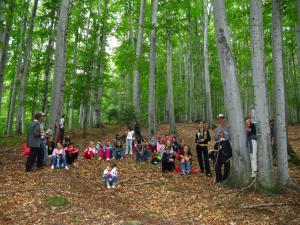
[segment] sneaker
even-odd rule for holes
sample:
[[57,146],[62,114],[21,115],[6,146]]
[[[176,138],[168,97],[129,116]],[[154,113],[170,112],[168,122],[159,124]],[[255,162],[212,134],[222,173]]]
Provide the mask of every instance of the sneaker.
[[115,188],[116,186],[114,184],[110,187]]
[[119,159],[123,160],[123,157],[122,157]]
[[212,177],[212,174],[211,173],[207,173],[206,176],[208,177]]
[[52,164],[51,169],[54,170],[54,165],[53,166]]
[[109,161],[111,159],[107,158],[106,161]]
[[109,185],[107,185],[107,189],[111,189],[111,186]]
[[101,156],[100,158],[99,156],[98,160],[102,160]]
[[115,159],[115,157],[112,158]]
[[67,166],[64,167],[66,168],[64,169],[69,170],[69,167]]

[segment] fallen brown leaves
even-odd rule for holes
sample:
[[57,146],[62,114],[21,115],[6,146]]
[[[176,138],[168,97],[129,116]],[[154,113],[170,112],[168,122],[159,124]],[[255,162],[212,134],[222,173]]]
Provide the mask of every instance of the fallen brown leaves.
[[[70,171],[60,170],[51,171],[50,166],[46,168],[29,173],[24,172],[24,159],[21,155],[21,143],[17,145],[8,145],[0,147],[1,160],[7,169],[0,173],[0,224],[85,224],[121,224],[125,221],[140,221],[144,224],[218,224],[298,224],[300,220],[299,210],[300,194],[287,188],[281,195],[264,196],[251,192],[236,192],[229,188],[213,184],[212,179],[198,173],[190,177],[182,176],[178,174],[161,174],[160,167],[145,163],[136,163],[133,158],[128,158],[122,161],[117,161],[120,177],[120,185],[114,190],[106,189],[102,181],[102,171],[109,162],[94,160],[78,160],[78,166],[71,166]],[[78,132],[70,133],[71,137],[82,149],[89,140],[96,140],[107,136],[112,137],[118,130],[110,128],[102,131],[94,129],[89,130],[89,139],[83,140]],[[185,143],[193,144],[196,125],[186,124],[177,124],[180,138],[184,139]],[[45,199],[50,196],[62,196],[70,202],[62,208],[48,207],[45,203]],[[300,153],[299,148],[300,144],[299,137],[300,126],[292,126],[289,132],[292,138],[291,143],[294,149]],[[300,172],[294,168],[290,171],[295,182],[299,184]],[[168,130],[168,125],[161,125],[162,134]],[[195,151],[193,165],[197,167]]]

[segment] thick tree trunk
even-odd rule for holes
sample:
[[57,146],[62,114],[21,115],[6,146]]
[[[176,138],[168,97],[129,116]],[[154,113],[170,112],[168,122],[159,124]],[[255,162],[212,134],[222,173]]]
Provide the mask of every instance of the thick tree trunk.
[[168,77],[167,82],[168,88],[167,103],[168,117],[170,128],[170,133],[176,133],[176,127],[174,110],[174,106],[173,87],[173,73],[172,69],[173,63],[172,64],[173,58],[173,53],[172,42],[171,33],[168,34],[167,45],[167,71]]
[[62,0],[61,2],[57,27],[56,45],[55,54],[54,75],[52,93],[52,100],[50,114],[50,122],[55,130],[53,139],[55,143],[57,139],[59,119],[63,108],[64,88],[65,83],[66,61],[66,51],[67,31],[71,4],[71,0]]
[[203,41],[204,59],[204,67],[205,87],[206,105],[206,109],[207,121],[210,127],[212,124],[212,111],[211,92],[210,84],[209,69],[209,58],[208,39],[208,27],[209,23],[208,18],[208,9],[207,0],[204,0],[204,37]]
[[240,93],[236,76],[236,68],[233,54],[230,48],[230,38],[226,14],[225,4],[224,0],[214,0],[214,10],[215,26],[217,37],[217,41],[218,53],[220,62],[222,79],[224,91],[225,107],[228,113],[230,128],[232,139],[233,159],[232,164],[232,168],[226,182],[231,185],[236,187],[240,187],[248,185],[250,180],[250,162],[248,152],[246,148],[246,139],[244,121]]
[[2,46],[0,49],[0,115],[1,113],[2,99],[2,95],[4,91],[4,77],[7,61],[7,53],[8,45],[10,40],[11,34],[12,25],[13,21],[13,16],[14,6],[15,8],[14,2],[10,2],[9,5],[9,10],[7,18],[7,21],[4,33],[2,34],[0,34],[0,36],[3,35],[3,38],[0,44]]
[[140,56],[141,58],[143,40],[144,26],[144,17],[146,4],[146,0],[141,0],[140,7],[140,11],[139,22],[137,38],[136,49],[136,60],[134,68],[134,72],[133,91],[133,104],[136,111],[137,117],[138,119],[140,112],[140,90],[139,86],[140,86],[139,72]]
[[21,83],[19,92],[18,97],[17,111],[16,118],[16,130],[17,134],[21,134],[24,133],[25,119],[25,109],[26,93],[26,89],[28,78],[32,48],[32,38],[34,27],[34,22],[37,10],[38,4],[38,0],[35,0],[34,3],[32,11],[31,18],[28,31],[28,36],[26,45],[26,49],[24,57],[23,66],[23,70],[21,74],[20,75],[21,79]]
[[156,78],[156,46],[157,20],[158,0],[152,0],[152,19],[151,23],[152,25],[150,41],[150,58],[149,79],[149,95],[148,116],[148,124],[149,128],[148,133],[149,136],[152,136],[156,134],[156,109],[155,105],[156,99],[155,82]]
[[263,24],[262,3],[260,0],[250,0],[250,23],[252,50],[252,74],[254,86],[255,102],[255,108],[257,117],[256,129],[257,127],[258,155],[258,174],[257,179],[258,187],[262,189],[262,191],[266,190],[271,191],[275,184],[274,180],[273,167],[273,163],[270,132],[269,123],[269,110],[267,96],[267,92],[265,74],[264,44],[263,28]]
[[285,185],[289,183],[290,180],[288,168],[288,153],[287,149],[288,143],[287,136],[286,113],[286,100],[285,79],[283,59],[283,40],[282,31],[281,8],[281,0],[272,0],[272,44],[273,66],[275,94],[275,142],[277,151],[278,163],[278,169],[279,181],[281,185]]

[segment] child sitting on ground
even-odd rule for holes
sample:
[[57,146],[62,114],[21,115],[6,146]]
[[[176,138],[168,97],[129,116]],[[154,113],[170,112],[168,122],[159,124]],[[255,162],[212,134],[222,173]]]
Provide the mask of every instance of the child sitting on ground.
[[78,157],[78,149],[73,145],[75,144],[71,142],[68,147],[65,148],[66,155],[66,159],[68,164],[72,164]]
[[[176,152],[175,152],[171,146],[166,146],[165,152],[163,153],[162,158],[162,172],[171,171],[171,172],[174,171],[175,167]],[[167,142],[169,142],[168,140]]]
[[86,159],[92,159],[94,157],[95,151],[94,143],[95,142],[91,141],[89,142],[89,146],[85,149],[83,153],[83,157]]
[[121,158],[120,159],[122,160],[124,156],[124,152],[122,144],[120,140],[117,140],[116,143],[113,153],[113,159]]
[[149,149],[148,148],[146,141],[143,139],[141,144],[138,148],[136,152],[136,160],[139,161],[148,161],[151,153]]
[[111,151],[111,147],[108,142],[109,141],[105,140],[103,146],[102,144],[102,148],[100,148],[99,157],[100,155],[99,160],[104,159],[108,160],[110,159]]
[[66,157],[66,153],[61,144],[62,143],[57,143],[57,148],[54,149],[52,153],[51,162],[51,167],[52,171],[55,167],[58,168],[63,168],[63,167],[67,170],[69,169],[67,165]]
[[118,180],[118,176],[116,164],[113,164],[112,166],[112,170],[109,165],[104,171],[103,174],[103,180],[108,189],[113,188],[115,188],[115,186]]
[[192,155],[190,149],[187,145],[184,145],[183,149],[180,149],[177,154],[177,158],[178,158],[180,162],[180,166],[181,174],[184,175],[190,175],[191,173],[191,157]]
[[165,141],[162,139],[160,143],[157,143],[157,149],[155,154],[153,154],[153,157],[151,161],[152,164],[155,165],[161,162],[162,156],[165,149]]
[[100,150],[102,147],[102,143],[103,143],[101,140],[97,142],[95,146],[95,155],[96,155],[100,154]]

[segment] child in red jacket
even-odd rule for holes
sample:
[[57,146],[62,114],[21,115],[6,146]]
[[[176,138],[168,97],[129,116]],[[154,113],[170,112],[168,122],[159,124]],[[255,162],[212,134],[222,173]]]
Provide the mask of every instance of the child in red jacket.
[[95,148],[94,143],[92,140],[90,143],[89,141],[89,146],[85,149],[83,153],[83,157],[86,159],[91,159],[93,158],[95,153]]
[[66,159],[68,164],[72,164],[78,157],[78,152],[79,152],[77,148],[73,145],[75,144],[71,142],[68,147],[65,148],[66,155]]

